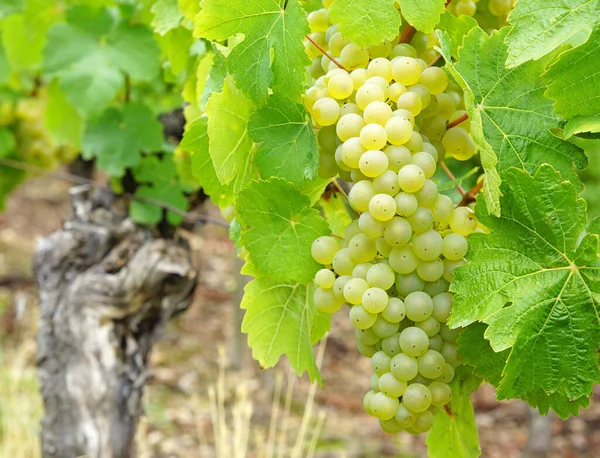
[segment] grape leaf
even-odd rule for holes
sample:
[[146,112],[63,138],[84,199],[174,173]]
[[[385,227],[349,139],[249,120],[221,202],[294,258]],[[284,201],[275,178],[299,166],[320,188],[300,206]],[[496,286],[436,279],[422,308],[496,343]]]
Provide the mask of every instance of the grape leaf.
[[182,12],[180,11],[177,0],[159,0],[151,6],[151,10],[153,17],[151,25],[154,31],[158,34],[164,36],[170,31],[179,27],[179,25],[184,17]]
[[441,17],[437,29],[441,30],[447,33],[450,39],[452,50],[451,55],[456,57],[458,49],[463,43],[464,38],[473,28],[478,26],[477,21],[471,17],[466,15],[462,15],[458,17],[455,16],[448,11],[446,11]]
[[244,243],[257,270],[263,275],[277,281],[288,281],[305,283],[310,282],[321,266],[311,257],[311,244],[317,237],[330,233],[328,225],[315,209],[310,208],[310,201],[293,184],[281,179],[272,178],[268,181],[254,181],[238,194],[236,202],[236,216],[242,226]]
[[474,411],[470,395],[480,385],[480,380],[474,377],[464,368],[458,368],[455,378],[451,384],[452,390],[452,402],[447,406],[449,410],[441,409],[435,416],[433,426],[427,437],[428,456],[432,458],[475,458],[481,455]]
[[571,37],[582,30],[591,29],[597,24],[600,16],[600,0],[560,0],[544,3],[543,8],[538,0],[519,0],[508,17],[508,22],[513,26],[506,39],[509,49],[508,57],[506,62],[509,67],[515,67],[532,59],[537,60],[551,52]]
[[2,42],[2,37],[0,33],[0,85],[6,84],[10,78],[11,72],[10,64],[3,45]]
[[81,144],[84,127],[84,123],[82,118],[78,112],[69,102],[60,87],[58,82],[54,81],[48,85],[48,96],[45,114],[45,124],[46,126],[58,143],[72,145],[78,149]]
[[488,327],[485,323],[475,322],[464,328],[458,338],[459,348],[459,354],[464,362],[473,367],[473,374],[486,380],[497,387],[502,378],[502,373],[511,350],[507,349],[496,353],[492,348],[489,341],[485,339],[484,334]]
[[75,6],[69,12],[67,22],[58,24],[51,28],[48,33],[48,39],[44,52],[44,68],[46,73],[59,79],[61,87],[69,100],[83,114],[96,114],[106,108],[124,82],[123,72],[127,73],[135,80],[148,81],[155,77],[158,71],[159,48],[150,31],[145,26],[116,21],[109,11],[104,9],[97,10],[84,6]]
[[319,202],[319,205],[324,216],[330,227],[332,233],[338,236],[343,236],[345,229],[352,221],[349,211],[354,212],[352,209],[347,206],[345,199],[338,193],[332,193],[322,197]]
[[208,119],[209,150],[219,181],[223,184],[228,184],[244,169],[252,143],[248,133],[248,121],[255,106],[236,87],[231,80],[226,80],[223,87],[223,91],[219,93],[213,93],[206,104],[206,112]]
[[322,329],[314,329],[318,313],[312,299],[313,289],[311,284],[280,283],[264,278],[252,280],[245,288],[245,292],[241,305],[246,311],[242,325],[242,331],[248,334],[248,344],[252,350],[253,357],[265,368],[273,367],[282,355],[286,355],[292,367],[299,376],[308,371],[310,379],[322,383],[313,352],[312,345],[315,340],[313,333],[325,334]]
[[213,43],[213,53],[212,66],[209,73],[208,78],[204,83],[200,99],[200,108],[205,109],[206,103],[213,92],[221,92],[227,75],[227,60],[218,48]]
[[[491,181],[495,151],[498,159],[497,169],[501,176],[505,170],[511,167],[523,168],[532,174],[541,163],[548,163],[560,170],[564,177],[581,187],[576,171],[584,168],[587,163],[585,155],[579,148],[554,136],[549,130],[561,124],[561,119],[553,113],[552,103],[544,97],[545,86],[539,76],[547,65],[548,59],[526,63],[514,69],[505,69],[506,47],[503,41],[509,29],[503,29],[488,36],[482,29],[474,28],[465,39],[463,48],[459,51],[459,62],[453,65],[448,64],[450,56],[447,47],[444,51],[448,67],[465,90],[465,104],[472,123],[472,135],[481,149],[482,164],[486,172],[486,183]],[[489,210],[496,215],[498,178],[494,176],[493,183],[488,184],[487,204],[493,203]]]
[[522,170],[510,169],[503,184],[502,217],[490,216],[481,205],[477,206],[479,219],[492,231],[490,235],[474,234],[470,237],[469,262],[456,271],[452,289],[456,294],[449,324],[454,327],[481,321],[489,325],[485,335],[495,352],[511,350],[498,387],[498,396],[504,399],[520,397],[542,409],[550,407],[559,415],[567,415],[585,402],[591,393],[592,386],[600,380],[597,351],[600,346],[600,262],[598,255],[598,236],[590,230],[582,237],[586,224],[586,203],[577,197],[578,188],[562,178],[550,165],[542,165],[533,177]]
[[566,140],[577,134],[584,133],[600,133],[600,115],[598,116],[576,116],[569,120],[565,126],[563,135]]
[[335,0],[329,11],[331,21],[337,25],[344,36],[359,46],[366,46],[380,43],[385,40],[391,40],[398,36],[401,23],[400,15],[394,5],[396,0],[383,0],[375,2],[368,0]]
[[9,16],[13,14],[20,13],[25,7],[25,0],[4,0],[0,5],[0,19]]
[[556,113],[566,118],[577,116],[600,116],[600,93],[597,89],[600,85],[600,69],[598,65],[600,61],[600,24],[594,31],[586,43],[561,54],[559,60],[551,66],[543,77],[548,86],[546,96],[555,101],[554,108]]
[[299,102],[303,88],[305,76],[305,66],[310,64],[302,43],[304,36],[310,32],[305,13],[297,0],[231,0],[225,4],[219,0],[202,0],[201,10],[195,20],[195,36],[217,41],[225,40],[235,34],[245,34],[245,39],[234,47],[229,56],[229,69],[238,87],[259,106],[266,102],[268,89],[272,88],[275,93]]
[[190,47],[194,39],[193,38],[190,30],[183,27],[178,27],[168,32],[162,40],[163,46],[165,50],[172,74],[176,76],[178,75],[187,68],[190,58]]
[[249,134],[256,142],[262,142],[256,152],[255,160],[264,178],[275,177],[283,178],[293,183],[300,188],[308,181],[314,179],[318,171],[319,154],[316,140],[312,125],[302,105],[296,104],[290,100],[273,94],[268,100],[267,104],[253,114],[248,124]]
[[[440,20],[440,16],[445,12],[445,6],[446,0],[403,0],[400,4],[402,15],[406,20],[410,24],[416,29],[425,33],[431,33]],[[396,30],[397,35],[398,30]]]
[[82,156],[86,159],[96,158],[98,167],[104,170],[111,176],[123,176],[126,167],[134,167],[140,163],[142,151],[152,151],[162,149],[162,127],[149,108],[142,104],[132,102],[125,105],[121,108],[111,108],[107,110],[97,119],[89,122],[82,141]]

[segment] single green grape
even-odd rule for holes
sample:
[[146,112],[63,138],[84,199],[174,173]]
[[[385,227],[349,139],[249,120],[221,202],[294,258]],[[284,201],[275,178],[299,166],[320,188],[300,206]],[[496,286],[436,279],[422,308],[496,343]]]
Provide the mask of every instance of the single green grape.
[[[396,283],[395,283],[398,294],[402,297],[405,297],[412,292],[417,291],[422,291],[426,283],[414,272],[406,274],[398,274],[396,277]],[[418,261],[415,255],[415,269]]]
[[383,316],[379,314],[374,324],[373,325],[373,329],[374,333],[383,339],[389,337],[393,335],[398,331],[399,327],[399,323],[393,323],[389,322],[383,318]]
[[369,211],[374,218],[380,221],[388,221],[393,218],[396,212],[396,205],[395,201],[393,197],[387,194],[377,194],[369,201]]
[[323,236],[318,238],[312,243],[311,250],[311,255],[318,263],[323,265],[327,265],[331,264],[336,254],[340,249],[339,244],[335,238],[327,236]]
[[403,301],[398,298],[392,297],[391,296],[385,309],[382,313],[383,318],[387,321],[393,323],[398,323],[402,321],[406,315]]
[[386,308],[389,298],[385,290],[380,288],[375,287],[371,287],[366,290],[363,294],[362,299],[362,304],[365,309],[366,310],[371,313],[380,313]]
[[344,287],[344,297],[347,302],[354,305],[361,304],[363,295],[364,293],[369,287],[368,283],[364,279],[360,278],[353,278],[347,282]]
[[389,169],[394,172],[399,172],[401,168],[411,163],[412,159],[410,151],[404,146],[400,146],[390,145],[383,150],[387,157],[388,157]]
[[427,351],[429,344],[429,338],[425,332],[417,327],[412,326],[403,330],[400,334],[399,340],[402,351],[409,356],[418,357]]
[[432,405],[436,406],[441,407],[447,404],[451,401],[452,397],[452,391],[449,385],[445,383],[435,381],[428,385],[429,390],[430,388],[432,399]]
[[412,237],[412,230],[410,225],[406,219],[398,216],[396,216],[387,222],[383,235],[386,242],[393,247],[400,247],[406,245]]
[[440,330],[441,326],[439,321],[432,316],[431,316],[426,319],[422,321],[415,323],[415,326],[423,330],[427,334],[430,339],[438,334]]
[[444,240],[438,232],[434,230],[429,230],[416,236],[413,241],[412,245],[413,251],[421,261],[432,261],[438,258],[442,253]]
[[388,168],[388,159],[385,153],[379,150],[368,150],[362,154],[359,160],[359,169],[364,175],[371,178],[381,176]]
[[418,207],[418,201],[415,195],[409,193],[401,192],[396,195],[395,198],[397,208],[397,212],[400,216],[407,217],[415,213]]
[[349,316],[350,320],[354,327],[361,329],[365,329],[369,328],[374,325],[378,315],[367,312],[361,305],[354,305],[350,310]]
[[414,379],[418,373],[418,362],[416,358],[407,355],[403,353],[400,353],[393,357],[390,362],[390,371],[394,376],[397,379],[401,381],[408,381]]
[[392,397],[399,397],[403,394],[407,387],[406,381],[402,381],[397,379],[389,372],[388,372],[380,376],[379,381],[379,390],[386,395]]
[[404,303],[406,315],[411,321],[418,322],[423,321],[431,316],[433,309],[433,300],[429,295],[421,291],[410,292],[405,298]]
[[418,357],[417,358],[419,369],[419,373],[425,377],[429,379],[435,379],[441,376],[443,373],[445,362],[444,358],[441,353],[430,349]]
[[431,404],[431,392],[425,385],[418,383],[411,383],[406,389],[403,395],[402,400],[403,404],[410,410],[417,413],[424,412],[428,409]]
[[366,212],[369,208],[369,204],[371,200],[376,194],[374,190],[371,182],[367,180],[356,182],[351,189],[348,195],[350,205],[357,211],[362,212]]
[[417,268],[419,261],[417,257],[410,246],[405,246],[401,247],[393,248],[389,255],[390,267],[396,272],[402,274],[408,274],[412,272]]
[[391,196],[395,196],[399,191],[399,187],[397,174],[393,171],[388,169],[384,173],[373,179],[373,187],[375,191],[379,194],[387,194]]
[[334,273],[328,269],[320,269],[315,276],[315,284],[320,287],[324,289],[331,289],[333,286],[336,278]]
[[370,401],[370,409],[373,415],[381,420],[388,420],[394,417],[399,405],[399,401],[397,397],[392,397],[388,396],[381,392],[374,394]]

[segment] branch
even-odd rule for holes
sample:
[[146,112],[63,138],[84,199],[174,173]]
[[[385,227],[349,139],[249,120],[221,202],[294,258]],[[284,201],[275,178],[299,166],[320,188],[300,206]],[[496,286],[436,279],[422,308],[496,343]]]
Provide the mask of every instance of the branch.
[[337,66],[341,69],[348,71],[345,67],[326,51],[318,44],[308,35],[304,37],[309,41],[324,55],[329,59]]
[[468,119],[469,117],[467,113],[466,113],[460,117],[447,125],[446,128],[446,130],[448,130],[460,124]]
[[[455,180],[454,176],[447,166],[444,161],[440,161],[440,166],[446,174],[450,179],[451,180]],[[464,197],[466,193],[464,189],[461,185],[457,183],[456,188],[460,194]]]
[[467,206],[471,203],[476,201],[477,196],[482,189],[484,183],[482,177],[465,195],[464,193],[463,198],[459,204],[459,206]]

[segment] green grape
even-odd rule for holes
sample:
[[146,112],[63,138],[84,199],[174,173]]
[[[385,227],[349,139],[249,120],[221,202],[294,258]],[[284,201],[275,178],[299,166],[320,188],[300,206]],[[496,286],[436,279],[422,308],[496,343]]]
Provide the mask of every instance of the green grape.
[[375,335],[371,328],[366,329],[355,329],[355,335],[358,341],[359,341],[366,345],[376,345],[381,339]]
[[392,397],[398,397],[402,396],[407,387],[406,381],[402,381],[395,378],[391,373],[388,372],[380,376],[379,381],[379,390],[386,395]]
[[409,428],[416,422],[417,418],[417,414],[409,410],[404,404],[405,403],[400,403],[395,415],[395,419],[398,424],[405,428]]
[[405,309],[403,301],[397,298],[393,297],[389,299],[386,309],[382,313],[383,318],[387,321],[393,323],[399,323],[404,319],[405,315]]
[[442,278],[435,282],[430,282],[426,284],[423,290],[433,298],[437,295],[448,290],[449,286],[448,282]]
[[371,178],[380,176],[388,169],[388,159],[385,153],[379,150],[368,150],[362,154],[359,160],[359,169],[366,176]]
[[365,180],[369,180],[369,177],[365,176],[359,169],[352,169],[350,173],[351,175],[351,181],[355,183]]
[[417,327],[412,326],[403,330],[400,334],[399,340],[402,351],[409,356],[417,357],[426,352],[429,344],[429,338],[425,332]]
[[418,152],[412,156],[412,163],[416,165],[422,169],[424,174],[426,178],[431,178],[435,174],[436,168],[436,164],[435,160],[429,153],[423,152]]
[[[408,274],[400,274],[396,276],[396,281],[395,285],[398,293],[401,297],[405,297],[410,293],[416,291],[421,291],[426,283],[414,272],[412,272]],[[415,267],[418,262],[418,260],[415,255]]]
[[401,117],[406,119],[410,122],[413,127],[415,126],[415,118],[410,111],[403,109],[397,109],[392,112],[393,117]]
[[335,161],[340,170],[348,172],[352,169],[346,165],[343,160],[342,155],[342,146],[344,145],[340,145],[336,150],[334,155]]
[[477,227],[478,222],[474,212],[470,208],[466,207],[459,207],[456,208],[452,217],[450,220],[450,226],[453,232],[465,237],[469,235],[474,232]]
[[334,273],[328,269],[320,269],[315,276],[315,284],[320,287],[324,289],[331,289],[333,286],[336,278]]
[[334,56],[339,56],[344,47],[350,43],[349,41],[344,38],[341,32],[335,32],[328,41],[328,45],[329,49]]
[[327,154],[326,152],[322,152],[319,155],[319,168],[318,173],[320,177],[327,179],[334,177],[338,174],[338,167],[333,154]]
[[382,236],[386,226],[386,222],[379,221],[372,217],[371,213],[365,212],[360,215],[359,220],[359,227],[362,233],[363,233],[370,237],[377,237]]
[[416,413],[425,412],[431,404],[431,392],[425,385],[418,383],[411,383],[406,389],[403,395],[402,402],[409,410]]
[[349,43],[341,50],[339,61],[346,69],[353,70],[359,67],[366,67],[368,63],[369,59],[369,55],[367,50],[359,47],[353,43]]
[[428,350],[417,358],[419,369],[419,373],[423,376],[429,379],[435,379],[441,376],[443,373],[445,362],[444,357],[439,352],[432,350]]
[[410,292],[405,298],[404,303],[407,318],[410,320],[416,322],[424,321],[431,316],[433,309],[433,302],[431,297],[427,294],[421,291]]
[[349,223],[344,231],[344,240],[347,241],[351,240],[354,236],[360,234],[360,229],[357,220],[354,220],[350,223]]
[[379,254],[385,258],[389,257],[390,254],[392,250],[392,247],[388,244],[387,243],[383,237],[384,236],[381,236],[376,239],[376,243],[377,249]]
[[407,355],[402,353],[395,355],[391,360],[390,365],[390,371],[394,376],[397,379],[401,381],[408,381],[413,379],[417,376],[418,372],[418,363],[416,358]]
[[381,57],[387,57],[390,53],[393,45],[391,40],[384,40],[381,44],[372,45],[367,48],[371,59],[375,59]]
[[397,173],[391,170],[386,170],[383,174],[373,179],[373,187],[376,193],[387,194],[391,196],[395,196],[399,192],[399,187]]
[[362,297],[362,304],[365,309],[366,310],[371,313],[379,313],[383,311],[386,307],[389,299],[387,294],[385,290],[380,288],[372,287],[367,289],[364,293]]
[[447,121],[451,117],[453,113],[457,111],[456,103],[451,95],[445,93],[441,93],[434,96],[436,98],[438,106],[437,114],[441,116]]
[[378,351],[375,345],[366,345],[359,341],[357,341],[357,348],[360,354],[368,358],[370,358]]
[[369,204],[371,200],[376,194],[374,190],[371,182],[367,180],[356,182],[351,189],[348,195],[350,205],[357,211],[362,212],[366,212],[369,208]]
[[400,57],[405,57],[416,58],[418,54],[414,47],[409,44],[405,43],[400,43],[393,47],[391,54],[391,58]]
[[390,116],[390,117],[385,124],[385,128],[387,139],[392,145],[403,145],[409,141],[413,133],[412,129],[413,127],[408,119],[398,116]]
[[386,242],[394,248],[406,245],[409,241],[412,235],[412,230],[410,225],[407,220],[402,217],[394,217],[389,221],[388,221],[383,235]]
[[432,380],[428,379],[420,374],[417,374],[417,376],[409,382],[412,384],[413,383],[418,383],[427,386],[431,381]]
[[422,233],[415,237],[412,245],[413,251],[418,258],[424,261],[432,261],[438,258],[442,254],[443,242],[442,236],[436,230],[429,230]]
[[392,358],[401,353],[399,342],[398,334],[394,333],[394,334],[383,339],[381,341],[382,350],[389,356]]
[[455,6],[455,11],[457,16],[465,15],[470,17],[474,16],[477,10],[476,3],[472,0],[459,0]]
[[395,199],[397,208],[397,212],[400,216],[407,217],[415,213],[418,207],[418,201],[415,195],[403,192],[401,192],[395,196]]
[[440,322],[445,323],[450,315],[453,301],[453,296],[448,292],[443,292],[436,295],[432,297],[433,303],[433,310],[432,315],[436,320]]
[[378,86],[382,89],[384,96],[384,101],[388,99],[389,93],[389,83],[385,78],[378,76],[373,76],[368,78],[365,82],[365,84],[374,84]]
[[359,108],[355,103],[347,102],[342,105],[340,109],[340,118],[347,114],[355,114],[359,115],[361,114],[361,110]]
[[410,42],[411,46],[413,46],[417,52],[419,54],[423,53],[429,46],[429,39],[427,34],[420,32],[416,32]]
[[392,418],[388,420],[379,420],[379,422],[381,429],[385,432],[389,434],[396,434],[401,432],[405,430],[404,429],[394,418]]
[[428,142],[424,142],[422,147],[423,151],[428,153],[433,157],[437,164],[439,157],[438,152],[436,148],[430,143]]
[[319,145],[323,151],[329,153],[334,152],[337,148],[337,143],[336,130],[335,126],[327,126],[319,129],[317,136],[317,140]]
[[353,236],[348,245],[348,249],[352,258],[358,263],[365,263],[370,261],[377,255],[377,250],[375,240],[365,234],[360,233],[354,236]]
[[433,336],[429,338],[429,348],[436,351],[440,352],[443,346],[443,340],[439,334]]
[[367,392],[363,398],[363,407],[366,413],[372,416],[373,415],[371,409],[371,404],[373,397],[376,393],[375,391],[371,390]]
[[398,323],[391,323],[386,320],[380,315],[378,316],[372,328],[373,328],[374,333],[383,339],[389,337],[393,335],[398,331],[399,325]]
[[453,260],[461,260],[466,254],[468,250],[468,243],[465,237],[459,234],[449,233],[443,240],[443,248],[442,252],[444,256],[448,259]]
[[431,96],[428,90],[424,85],[420,84],[416,84],[407,88],[409,93],[410,91],[419,95],[422,103],[422,109],[426,108],[429,104],[431,100]]
[[365,82],[368,78],[368,74],[366,69],[364,68],[358,68],[350,72],[350,75],[353,81],[354,85],[354,89],[357,90],[361,88],[365,83]]
[[370,103],[365,109],[363,115],[365,123],[369,124],[375,123],[385,127],[387,122],[392,116],[392,110],[389,105],[384,102],[375,101]]
[[339,245],[336,239],[332,237],[326,236],[321,236],[315,240],[312,244],[311,249],[311,255],[318,263],[323,265],[327,265],[331,264],[336,254],[340,249]]
[[368,105],[373,102],[385,102],[385,95],[383,89],[379,86],[375,84],[369,84],[365,83],[358,88],[355,97],[356,103],[361,110],[365,110]]
[[452,391],[449,385],[438,381],[433,381],[428,387],[430,390],[432,398],[432,405],[436,406],[441,407],[451,402],[452,396]]
[[433,225],[434,220],[432,211],[430,209],[422,207],[418,207],[416,211],[411,215],[407,217],[407,220],[410,224],[413,231],[417,234],[423,233],[431,229]]
[[382,263],[378,263],[370,267],[368,271],[367,270],[366,280],[369,285],[373,287],[380,288],[383,290],[387,290],[393,286],[395,281],[395,274],[392,268],[387,264]]
[[369,287],[368,283],[364,279],[360,278],[353,278],[347,282],[344,287],[344,297],[347,302],[354,305],[361,304],[363,295],[364,293]]
[[331,289],[327,289],[317,288],[314,295],[314,301],[319,311],[327,313],[333,313],[339,310],[343,306],[342,302],[336,299]]
[[390,363],[392,359],[391,357],[387,355],[382,351],[378,351],[371,359],[371,365],[374,372],[375,373],[380,376],[390,371]]
[[311,31],[316,32],[326,32],[329,26],[328,11],[325,7],[321,9],[311,12],[308,16],[308,21]]
[[421,75],[420,82],[425,86],[426,86],[430,93],[435,95],[444,92],[448,85],[448,77],[445,71],[441,68],[433,66],[435,67],[430,67],[423,71]]
[[392,80],[392,66],[389,60],[384,58],[375,58],[368,64],[367,71],[370,77],[377,76],[382,77],[388,81]]
[[388,158],[389,165],[388,166],[390,170],[394,172],[398,172],[403,167],[411,163],[412,159],[410,152],[406,147],[402,146],[394,146],[392,145],[385,148],[384,152]]
[[335,296],[337,300],[341,301],[345,301],[344,295],[343,293],[345,284],[349,281],[352,277],[348,275],[343,275],[338,277],[335,281],[332,289]]
[[450,383],[454,378],[455,372],[453,366],[446,362],[444,366],[443,372],[441,376],[435,381],[438,381],[444,383]]
[[454,213],[454,204],[451,199],[448,195],[439,194],[436,200],[435,204],[433,208],[433,217],[436,222],[445,225],[449,223]]
[[434,421],[434,416],[432,412],[428,410],[426,410],[420,413],[419,413],[414,424],[413,424],[412,428],[415,432],[419,433],[423,433],[429,431],[433,425]]
[[420,112],[419,117],[423,120],[427,120],[433,117],[438,115],[439,107],[438,99],[435,95],[430,97],[430,103]]
[[405,109],[410,112],[413,116],[417,116],[422,110],[424,105],[420,95],[414,92],[406,92],[399,97],[397,103],[397,107],[401,109]]
[[[361,143],[365,149],[370,150],[381,150],[386,146],[387,142],[387,135],[385,129],[381,125],[377,124],[367,124],[361,129],[360,133],[360,137]],[[383,174],[383,171],[379,172]]]
[[380,376],[374,373],[371,375],[370,382],[370,386],[372,391],[376,393],[379,392],[380,392],[379,386],[379,382]]
[[454,261],[448,259],[444,259],[443,264],[443,276],[448,282],[452,282],[454,278],[454,270],[459,267],[465,264],[465,259]]
[[451,365],[453,368],[457,367],[460,363],[460,359],[458,355],[457,346],[455,343],[445,342],[442,348],[441,353],[447,363]]
[[359,137],[361,131],[365,125],[364,119],[360,115],[353,113],[349,113],[342,116],[339,120],[336,126],[336,132],[338,137],[344,142],[354,137]]
[[491,14],[498,17],[507,16],[512,9],[514,1],[509,0],[490,0],[489,5],[489,10]]
[[407,92],[407,88],[402,84],[398,82],[396,82],[391,84],[388,90],[388,96],[391,101],[395,103],[397,103],[398,100],[400,96],[406,92]]
[[418,82],[422,71],[420,66],[416,59],[409,57],[400,56],[394,58],[391,63],[392,69],[392,76],[394,80],[408,86]]
[[446,132],[446,123],[444,119],[440,116],[436,116],[429,117],[426,123],[425,122],[420,132],[425,135],[432,141],[441,141]]
[[361,278],[366,280],[366,276],[368,269],[373,265],[370,263],[362,263],[356,265],[353,270],[352,275],[353,278]]
[[427,282],[433,282],[439,280],[444,274],[444,268],[445,266],[443,260],[438,259],[431,261],[421,261],[417,267],[416,271],[420,278]]
[[460,328],[454,329],[450,329],[447,325],[443,325],[440,329],[440,335],[445,342],[449,342],[456,343],[457,340],[460,334],[461,330]]
[[432,180],[426,179],[423,186],[420,190],[415,193],[419,206],[423,207],[432,208],[435,206],[439,194],[437,185]]
[[408,274],[412,272],[417,268],[419,261],[417,257],[410,246],[405,246],[401,247],[393,248],[389,255],[390,267],[396,272],[402,274]]
[[396,206],[394,198],[392,196],[385,194],[376,194],[369,203],[369,211],[374,218],[380,221],[388,221],[393,218],[396,212]]
[[342,70],[341,72],[337,73],[330,78],[328,83],[328,87],[329,93],[332,97],[336,99],[341,100],[348,98],[354,92],[354,88],[353,81],[349,74]]
[[[455,127],[459,127],[466,131],[470,133],[471,131],[471,122],[470,118],[466,117],[463,121],[456,125],[455,126]],[[459,110],[452,114],[452,116],[448,119],[449,123],[452,123],[458,120],[467,114],[468,113],[464,110]]]
[[335,124],[339,117],[340,109],[338,102],[329,97],[323,97],[315,102],[312,108],[312,114],[315,122],[321,126],[327,126]]
[[394,417],[395,414],[399,405],[399,401],[397,397],[390,397],[381,392],[374,394],[370,401],[370,409],[373,415],[381,420],[388,420]]
[[345,165],[350,168],[358,168],[360,158],[365,151],[358,137],[353,137],[346,140],[341,146],[340,150],[341,158]]
[[331,264],[335,272],[339,275],[350,275],[356,263],[351,257],[350,252],[347,248],[341,248],[335,255]]
[[349,316],[350,320],[354,327],[361,329],[365,329],[369,328],[374,325],[378,315],[367,312],[361,305],[354,305],[350,310]]
[[423,186],[426,178],[424,173],[422,169],[418,166],[413,164],[409,164],[401,168],[398,173],[398,179],[400,187],[403,191],[413,193],[419,191]]
[[442,143],[447,153],[451,154],[453,156],[461,156],[470,151],[469,144],[472,141],[468,133],[460,127],[452,127],[446,131],[442,140]]

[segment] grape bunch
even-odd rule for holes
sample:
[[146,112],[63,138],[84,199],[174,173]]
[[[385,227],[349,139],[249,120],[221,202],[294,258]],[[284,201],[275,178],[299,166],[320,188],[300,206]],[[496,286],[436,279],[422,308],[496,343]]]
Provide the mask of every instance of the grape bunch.
[[[372,362],[371,390],[364,396],[364,407],[367,413],[379,419],[383,430],[391,434],[406,430],[416,435],[431,429],[435,411],[450,402],[452,394],[449,384],[460,361],[457,352],[458,332],[445,325],[451,311],[453,295],[448,291],[454,269],[463,264],[468,247],[467,236],[480,229],[473,210],[468,207],[456,207],[449,197],[440,193],[432,178],[439,162],[447,155],[466,161],[478,150],[469,134],[470,128],[459,87],[450,81],[442,68],[429,66],[416,56],[414,47],[393,41],[378,48],[377,52],[346,43],[339,53],[341,67],[331,65],[305,94],[304,103],[318,128],[317,136],[320,150],[320,176],[339,177],[354,183],[348,195],[349,203],[359,216],[348,225],[342,237],[320,237],[312,243],[312,257],[324,267],[316,273],[314,301],[320,311],[334,313],[347,304],[350,308],[348,317],[355,328],[358,350]],[[336,31],[329,39],[328,49],[336,54],[332,41]],[[323,19],[321,29],[328,23]]]

